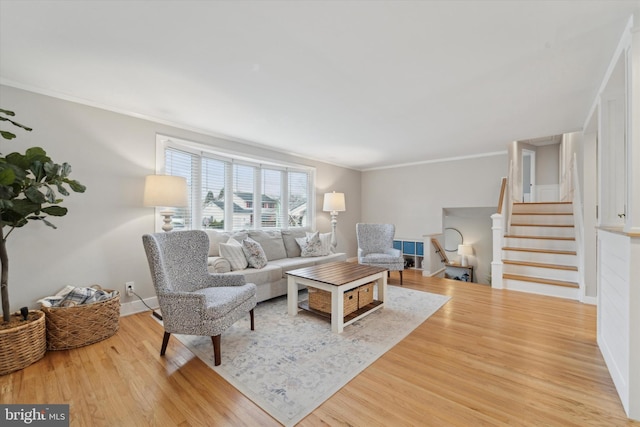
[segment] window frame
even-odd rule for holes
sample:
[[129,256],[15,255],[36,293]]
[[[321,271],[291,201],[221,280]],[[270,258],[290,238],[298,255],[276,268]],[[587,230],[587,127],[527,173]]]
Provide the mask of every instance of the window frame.
[[[192,185],[190,197],[191,201],[200,201],[202,191],[202,158],[226,162],[225,195],[227,195],[224,206],[224,230],[219,231],[234,231],[233,224],[233,186],[232,182],[233,168],[226,165],[244,165],[254,167],[253,194],[254,220],[250,227],[243,229],[261,229],[268,230],[306,228],[315,229],[316,215],[315,202],[316,196],[315,183],[317,170],[313,167],[266,158],[253,158],[243,153],[224,150],[215,146],[161,134],[156,134],[156,174],[165,174],[165,151],[169,148],[195,156],[200,159],[196,172],[192,172],[192,177],[198,177]],[[262,180],[263,170],[279,170],[283,172],[280,187],[280,196],[282,200],[282,210],[281,227],[262,227]],[[306,174],[308,178],[307,187],[307,224],[302,226],[289,226],[289,172]],[[202,210],[199,203],[193,203],[191,210],[191,229],[204,229]],[[158,213],[163,208],[156,208],[155,231],[160,231],[163,223]]]

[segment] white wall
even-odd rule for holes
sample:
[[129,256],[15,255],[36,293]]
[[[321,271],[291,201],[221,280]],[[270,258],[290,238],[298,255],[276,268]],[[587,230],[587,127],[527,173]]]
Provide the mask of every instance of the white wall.
[[508,161],[506,153],[484,157],[446,161],[394,168],[366,171],[362,173],[361,217],[363,222],[395,223],[397,236],[420,239],[422,235],[443,233],[442,208],[497,206],[500,190],[501,180],[507,173]]
[[536,154],[536,185],[548,185],[559,184],[559,171],[560,165],[559,161],[560,149],[560,143],[540,146],[535,148]]
[[[351,240],[351,232],[360,216],[360,172],[282,154],[248,145],[196,133],[108,111],[0,85],[2,108],[16,111],[16,121],[32,127],[32,132],[15,131],[19,136],[13,141],[1,140],[1,152],[22,151],[31,146],[42,146],[56,163],[69,162],[73,168],[72,176],[88,187],[85,194],[71,194],[62,205],[69,208],[68,216],[51,219],[59,228],[54,230],[38,223],[15,230],[8,240],[10,263],[9,289],[12,310],[26,305],[34,307],[37,299],[55,293],[68,284],[79,286],[97,284],[122,291],[125,281],[135,281],[137,293],[146,299],[154,294],[141,239],[142,234],[154,232],[155,213],[153,209],[141,207],[144,176],[155,173],[155,148],[156,132],[216,146],[228,150],[316,167],[316,207],[321,210],[323,193],[332,190],[346,192],[347,211],[340,214],[338,222],[338,249],[354,257],[356,253],[355,237]],[[317,230],[330,231],[329,213],[317,211]],[[122,295],[123,303],[135,300]]]

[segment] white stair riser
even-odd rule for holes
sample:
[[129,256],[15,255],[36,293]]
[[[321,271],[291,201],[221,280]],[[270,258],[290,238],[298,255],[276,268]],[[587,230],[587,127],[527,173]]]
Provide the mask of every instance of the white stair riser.
[[536,239],[516,238],[510,237],[505,239],[505,246],[510,247],[535,248],[538,249],[558,250],[571,251],[575,251],[576,243],[574,240],[563,240],[541,239]]
[[512,213],[523,212],[558,212],[571,213],[573,212],[573,208],[572,204],[537,204],[532,204],[515,204],[514,203]]
[[548,279],[563,281],[573,282],[577,283],[578,279],[577,271],[529,266],[507,264],[503,264],[503,272],[509,274],[513,274]]
[[516,251],[512,250],[503,250],[503,260],[524,261],[540,263],[565,265],[570,266],[577,266],[577,256],[573,255],[539,252]]
[[503,287],[506,289],[551,296],[576,300],[580,298],[579,289],[560,286],[549,285],[510,279],[503,279]]
[[512,225],[509,230],[509,234],[526,235],[532,236],[565,237],[575,237],[575,232],[574,227],[555,227],[533,226],[514,226]]
[[519,214],[517,215],[512,215],[512,223],[531,224],[551,224],[574,225],[574,220],[573,215],[537,215]]

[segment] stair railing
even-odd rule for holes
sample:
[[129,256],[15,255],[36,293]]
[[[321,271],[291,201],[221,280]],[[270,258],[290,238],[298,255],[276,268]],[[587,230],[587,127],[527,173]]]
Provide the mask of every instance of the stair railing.
[[[505,232],[505,217],[508,217],[507,208],[511,205],[508,186],[509,182],[508,177],[503,177],[502,180],[497,212],[491,216],[492,220],[493,252],[493,259],[491,263],[491,287],[501,289],[503,286],[502,279],[503,273],[502,250]],[[509,172],[511,175],[511,166]]]
[[574,215],[574,224],[576,243],[576,251],[578,263],[578,283],[580,291],[580,300],[583,301],[585,296],[585,283],[584,272],[585,268],[584,261],[584,223],[580,184],[578,173],[578,165],[576,152],[574,154],[570,166],[570,176],[571,178],[569,182],[568,193],[571,197]]
[[[422,271],[423,276],[434,277],[443,277],[448,259],[445,252],[442,248],[440,241],[442,234],[436,234],[432,235],[427,235],[423,236],[425,245],[425,250],[422,267],[423,273]],[[429,247],[433,248],[429,252]]]

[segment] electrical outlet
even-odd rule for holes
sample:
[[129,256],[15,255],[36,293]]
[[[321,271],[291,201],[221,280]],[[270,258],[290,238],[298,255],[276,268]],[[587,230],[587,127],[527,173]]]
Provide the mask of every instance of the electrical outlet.
[[129,296],[133,296],[134,290],[134,283],[132,280],[131,282],[127,282],[125,283],[125,287],[126,295]]

